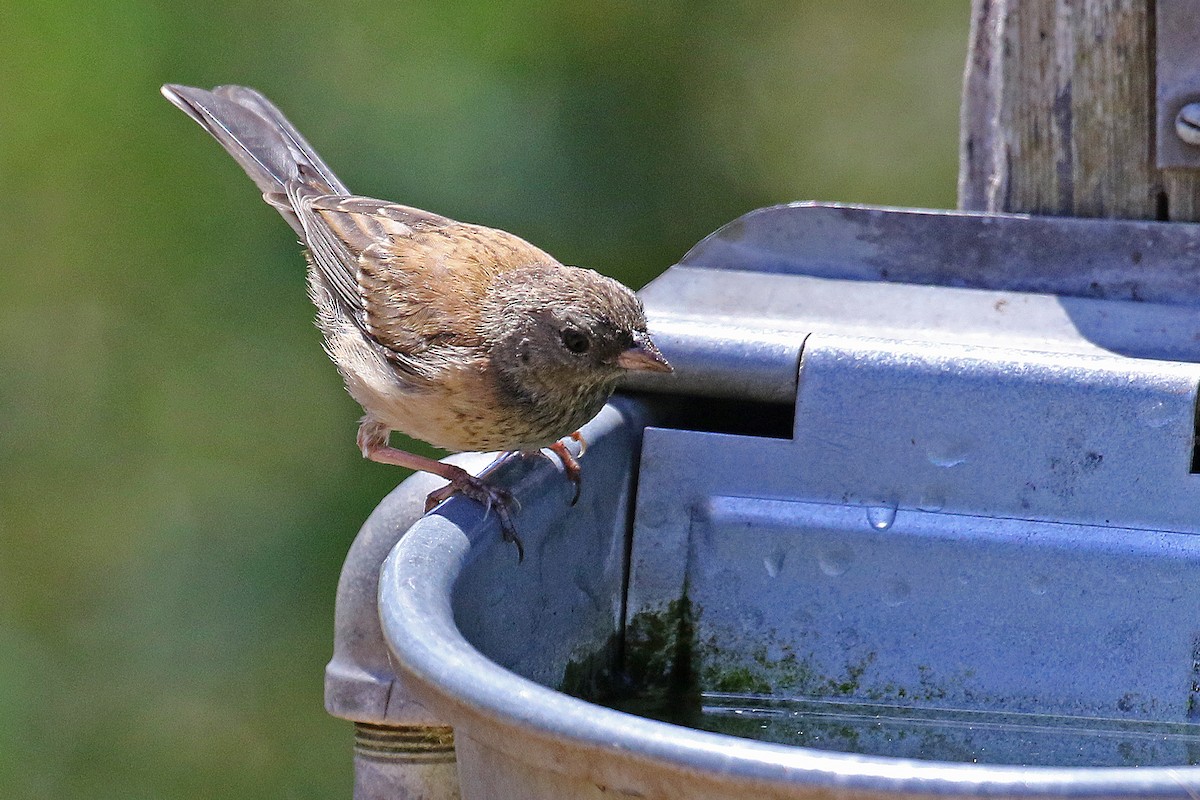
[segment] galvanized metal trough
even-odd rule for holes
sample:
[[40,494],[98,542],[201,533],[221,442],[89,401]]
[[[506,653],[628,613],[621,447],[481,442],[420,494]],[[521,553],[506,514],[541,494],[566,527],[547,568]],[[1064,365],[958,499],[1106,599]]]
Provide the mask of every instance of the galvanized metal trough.
[[357,796],[540,800],[554,798],[1199,797],[1200,791],[1200,476],[1196,393],[1200,383],[1200,226],[985,215],[802,204],[757,211],[721,229],[643,291],[653,333],[678,373],[628,388],[587,427],[582,499],[571,508],[569,484],[550,460],[507,459],[492,472],[519,497],[524,564],[479,505],[454,499],[423,518],[419,506],[434,480],[420,475],[403,484],[368,520],[348,560],[339,592],[337,646],[326,676],[329,711],[360,723]]

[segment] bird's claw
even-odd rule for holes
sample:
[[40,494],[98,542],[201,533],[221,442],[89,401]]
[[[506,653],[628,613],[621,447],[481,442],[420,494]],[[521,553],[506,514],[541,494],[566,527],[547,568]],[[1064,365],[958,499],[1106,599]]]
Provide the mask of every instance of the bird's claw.
[[426,513],[457,493],[484,505],[485,516],[494,509],[500,521],[503,540],[516,545],[519,564],[524,558],[524,550],[523,543],[517,535],[512,520],[512,512],[519,508],[519,503],[509,491],[492,485],[482,478],[468,474],[451,479],[448,484],[432,492],[427,496],[425,509]]

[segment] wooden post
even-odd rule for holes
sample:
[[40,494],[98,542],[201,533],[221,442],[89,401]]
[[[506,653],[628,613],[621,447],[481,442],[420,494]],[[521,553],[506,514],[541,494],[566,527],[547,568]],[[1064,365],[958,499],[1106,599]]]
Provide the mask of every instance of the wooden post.
[[963,96],[960,148],[959,207],[966,210],[1092,217],[1197,221],[1200,217],[1200,170],[1155,168],[1155,0],[972,0],[972,20]]

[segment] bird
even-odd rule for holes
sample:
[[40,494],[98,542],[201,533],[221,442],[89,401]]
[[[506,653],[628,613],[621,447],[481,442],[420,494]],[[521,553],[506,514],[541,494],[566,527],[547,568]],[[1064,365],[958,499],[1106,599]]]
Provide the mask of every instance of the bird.
[[351,194],[286,117],[264,95],[246,86],[222,85],[211,90],[166,83],[161,93],[214,137],[237,162],[298,235],[307,259],[307,291],[316,309],[315,322],[347,390],[363,409],[356,445],[366,459],[442,476],[448,483],[427,496],[426,511],[458,493],[497,511],[504,540],[515,542],[520,560],[525,553],[512,521],[513,495],[462,468],[391,446],[393,430],[448,451],[555,452],[575,487],[572,505],[578,499],[582,468],[563,442],[600,411],[625,371],[671,372],[673,368],[650,337],[642,301],[621,282],[588,269],[565,265],[515,234],[387,201]]

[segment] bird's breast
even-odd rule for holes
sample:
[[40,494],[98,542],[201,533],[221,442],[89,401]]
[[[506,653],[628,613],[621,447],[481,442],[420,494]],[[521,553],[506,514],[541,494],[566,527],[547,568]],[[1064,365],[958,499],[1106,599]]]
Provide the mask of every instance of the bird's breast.
[[420,354],[423,378],[418,381],[398,371],[362,333],[347,323],[326,326],[326,347],[343,377],[347,390],[367,413],[391,429],[449,451],[496,451],[529,450],[546,446],[575,431],[597,413],[611,392],[612,384],[586,385],[563,381],[548,392],[518,394],[505,387],[486,354],[477,349],[445,346],[433,347]]

